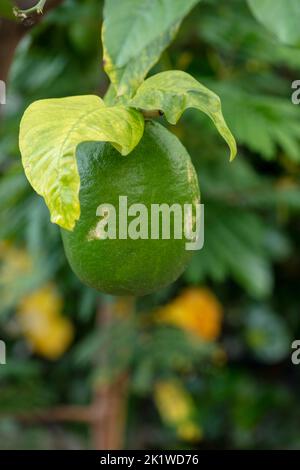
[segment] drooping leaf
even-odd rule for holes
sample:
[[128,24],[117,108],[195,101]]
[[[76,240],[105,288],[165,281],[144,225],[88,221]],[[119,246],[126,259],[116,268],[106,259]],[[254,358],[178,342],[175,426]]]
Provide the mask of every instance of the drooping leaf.
[[176,34],[182,20],[200,0],[123,0],[118,3],[117,8],[115,0],[106,0],[104,10],[104,20],[102,34],[102,38],[104,53],[104,68],[115,88],[118,96],[126,94],[130,95],[134,92],[143,80],[150,69],[158,60],[162,52],[170,43]]
[[235,140],[228,127],[224,119],[222,112],[220,98],[214,93],[188,74],[182,71],[167,71],[155,75],[144,81],[137,91],[136,95],[129,102],[130,106],[146,110],[160,110],[164,112],[166,118],[171,124],[175,124],[179,119],[185,110],[189,108],[195,108],[207,114],[212,120],[220,133],[227,143],[230,149],[230,159],[232,160],[236,154],[236,145]]
[[107,108],[98,96],[79,96],[65,98],[36,101],[26,110],[22,119],[20,129],[20,148],[22,156],[22,161],[27,178],[36,192],[44,197],[51,214],[51,221],[68,230],[72,230],[80,215],[79,193],[80,182],[76,159],[76,148],[79,143],[86,141],[109,141],[123,155],[127,155],[138,143],[143,134],[144,122],[142,115],[137,111],[119,106]]
[[299,26],[300,22],[300,4],[299,0],[248,0],[249,7],[256,18],[259,21],[283,43],[296,46],[300,46],[300,30]]

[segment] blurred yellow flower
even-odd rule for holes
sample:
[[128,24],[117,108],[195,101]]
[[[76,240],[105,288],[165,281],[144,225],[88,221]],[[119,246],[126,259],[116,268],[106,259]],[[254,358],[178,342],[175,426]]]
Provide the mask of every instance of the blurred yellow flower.
[[188,421],[178,426],[177,430],[177,434],[182,440],[192,442],[196,441],[200,441],[203,436],[203,431],[199,425],[198,427],[195,423]]
[[25,274],[31,271],[32,265],[32,261],[28,253],[23,249],[14,246],[8,241],[0,241],[0,258],[2,263],[1,265],[0,278],[1,282],[8,282],[14,279],[17,275]]
[[161,381],[156,384],[154,391],[154,395],[156,404],[158,408],[160,414],[163,419],[170,424],[177,424],[185,421],[189,417],[192,406],[191,399],[179,382],[173,380],[171,381]]
[[53,284],[50,283],[43,286],[39,289],[24,297],[20,303],[20,307],[23,313],[41,312],[42,311],[44,315],[48,315],[50,317],[57,314],[57,312],[61,312],[63,304],[62,299],[59,295]]
[[222,306],[212,292],[205,288],[187,288],[174,300],[157,311],[156,318],[158,322],[170,324],[191,332],[208,341],[214,341],[219,335],[221,330],[222,314]]
[[65,352],[72,340],[73,336],[73,327],[70,321],[62,316],[61,313],[63,303],[55,288],[52,284],[47,284],[38,290],[24,297],[20,303],[17,312],[18,317],[22,332],[34,351],[39,354],[53,360],[58,358]]
[[178,436],[182,439],[188,441],[192,441],[201,439],[203,433],[201,428],[193,421],[194,407],[194,403],[191,397],[178,380],[167,380],[156,383],[154,390],[154,400],[158,409],[160,416],[165,423],[175,428]]

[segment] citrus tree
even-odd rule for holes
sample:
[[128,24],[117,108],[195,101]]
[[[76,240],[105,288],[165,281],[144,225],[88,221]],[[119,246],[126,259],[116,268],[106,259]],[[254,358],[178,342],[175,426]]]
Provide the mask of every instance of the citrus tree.
[[[278,282],[272,263],[287,259],[294,233],[284,234],[284,223],[299,206],[299,188],[292,174],[299,155],[298,109],[287,102],[288,79],[297,64],[298,35],[294,23],[299,12],[297,2],[244,1],[105,1],[102,25],[103,66],[110,83],[99,66],[100,1],[36,2],[30,9],[13,9],[10,1],[1,2],[1,13],[19,38],[25,36],[24,28],[41,21],[19,48],[11,73],[12,101],[1,129],[1,150],[5,164],[1,187],[1,283],[4,332],[16,360],[8,364],[1,403],[2,411],[30,421],[77,421],[91,424],[95,448],[110,448],[123,446],[126,399],[130,393],[137,402],[136,409],[152,397],[168,437],[196,446],[205,438],[238,446],[260,441],[250,432],[276,403],[285,413],[286,391],[265,384],[260,388],[254,374],[225,367],[228,357],[235,364],[240,362],[246,348],[260,364],[274,364],[287,356],[290,338],[288,325],[274,311],[275,305],[284,304],[283,295],[272,299],[274,282]],[[97,233],[100,203],[116,205],[119,195],[127,195],[129,204],[143,202],[148,209],[154,203],[192,203],[200,200],[196,172],[201,182],[201,201],[206,204],[205,247],[191,258],[180,239],[164,240],[101,240]],[[223,117],[219,95],[222,100],[225,117],[241,145],[241,157],[230,165],[220,134],[228,145],[231,161],[236,154],[235,141]],[[225,317],[227,328],[223,345],[218,343],[224,308],[211,290],[216,290],[230,314]],[[293,274],[283,268],[280,283],[290,292]],[[18,156],[16,124],[21,122],[19,143],[23,167],[6,157]],[[74,277],[66,265],[57,224],[61,230],[67,260],[83,284]],[[51,223],[43,202],[29,190],[23,171],[34,190],[43,197],[50,212]],[[224,423],[230,418],[234,432],[229,437]],[[63,3],[52,15],[42,15],[58,3]],[[31,362],[20,359],[20,350],[31,356]],[[274,219],[274,207],[280,211],[281,223]],[[137,305],[133,297],[153,292],[152,296],[141,297]],[[18,408],[12,399],[20,389]],[[285,15],[287,2],[295,15]],[[138,418],[131,408],[130,423]],[[273,163],[279,151],[279,168]],[[149,439],[141,435],[140,447]],[[210,290],[198,285],[210,282]],[[224,411],[221,400],[230,404]],[[6,321],[13,311],[15,320]]]
[[[175,124],[187,108],[195,108],[207,114],[230,147],[230,159],[234,158],[236,151],[235,141],[223,118],[219,97],[185,72],[171,70],[157,74],[145,80],[146,75],[175,35],[183,18],[198,1],[179,2],[165,1],[123,2],[116,7],[115,1],[105,3],[102,33],[104,57],[104,68],[112,83],[103,101],[99,96],[80,96],[37,101],[29,106],[21,121],[19,142],[25,174],[35,190],[43,196],[49,208],[52,222],[56,223],[64,229],[63,236],[67,256],[73,269],[87,285],[110,294],[122,294],[139,295],[149,293],[167,285],[180,275],[187,262],[187,255],[183,242],[146,240],[141,231],[131,242],[117,236],[117,241],[103,240],[97,231],[96,213],[99,203],[116,203],[116,197],[123,195],[129,198],[128,203],[161,204],[191,203],[195,205],[199,199],[197,179],[189,157],[175,137],[150,120],[144,124],[147,117],[163,114],[168,122]],[[109,143],[96,147],[81,147],[81,179],[76,158],[77,145],[90,141],[100,141]],[[81,186],[81,203],[78,195]],[[95,162],[95,152],[99,158]]]

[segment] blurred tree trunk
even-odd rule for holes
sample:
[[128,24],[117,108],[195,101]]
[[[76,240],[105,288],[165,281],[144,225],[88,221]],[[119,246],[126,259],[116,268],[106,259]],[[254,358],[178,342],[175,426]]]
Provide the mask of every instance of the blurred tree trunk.
[[92,430],[93,450],[120,450],[124,449],[124,443],[127,409],[127,392],[128,378],[125,374],[118,378],[114,383],[103,386],[100,389],[96,390],[94,402],[94,407],[97,406],[99,419],[94,421],[92,425]]
[[[97,450],[120,450],[124,448],[124,442],[126,422],[128,386],[128,377],[127,373],[123,373],[112,383],[102,384],[96,388],[94,397],[93,408],[97,410],[97,419],[94,420],[92,426],[92,432],[93,448]],[[98,324],[100,329],[113,323],[116,317],[116,309],[121,313],[123,318],[131,316],[133,314],[135,306],[135,299],[132,297],[120,297],[100,304],[98,310]],[[102,351],[102,357],[96,359],[100,366],[105,366],[108,359],[105,355],[105,351]]]

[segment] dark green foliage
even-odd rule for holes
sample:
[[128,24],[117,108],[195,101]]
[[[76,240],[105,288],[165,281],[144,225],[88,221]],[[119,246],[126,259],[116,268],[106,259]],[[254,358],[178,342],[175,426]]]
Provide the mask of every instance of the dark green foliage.
[[[183,447],[183,443],[162,424],[154,408],[152,391],[155,381],[162,378],[180,377],[192,395],[196,404],[198,422],[203,430],[203,440],[194,445],[205,448],[300,448],[298,406],[300,366],[292,366],[290,343],[300,335],[299,271],[300,267],[299,237],[300,185],[300,107],[291,104],[291,81],[300,78],[300,50],[281,44],[256,21],[244,0],[203,0],[184,22],[177,38],[156,66],[154,72],[177,68],[187,71],[221,96],[225,117],[239,145],[239,153],[233,164],[227,161],[227,149],[211,123],[195,111],[188,111],[177,126],[170,128],[184,143],[198,171],[202,201],[205,205],[205,248],[195,255],[183,276],[171,287],[138,301],[139,316],[128,323],[118,320],[111,330],[95,331],[97,293],[81,285],[67,266],[57,226],[50,225],[48,212],[42,200],[30,189],[22,172],[17,142],[19,118],[26,106],[35,99],[89,93],[104,94],[108,82],[101,68],[100,43],[101,1],[66,0],[23,40],[17,52],[10,77],[8,102],[0,130],[0,236],[27,250],[34,259],[34,269],[29,277],[7,281],[0,268],[0,296],[10,291],[9,304],[1,302],[0,337],[7,342],[7,366],[0,366],[0,414],[64,403],[88,403],[95,381],[107,381],[128,368],[132,377],[128,437],[129,444],[157,448]],[[76,336],[71,349],[59,361],[52,363],[32,354],[14,327],[15,309],[24,294],[50,280],[55,282],[64,298],[64,311],[76,326]],[[218,343],[190,342],[182,331],[170,327],[150,324],[148,312],[169,301],[187,285],[210,286],[223,305],[225,314],[222,336]],[[7,438],[7,447],[39,448],[42,434],[27,429],[25,435],[29,437],[20,443],[20,429],[14,422],[2,420],[0,427],[1,443]],[[106,343],[109,350],[109,362],[104,368],[94,362]],[[219,363],[214,358],[220,349],[225,350],[227,361]],[[54,446],[46,434],[44,446]],[[85,439],[85,430],[73,429]],[[82,445],[81,437],[75,440],[77,448]],[[132,436],[145,436],[136,443]],[[72,447],[73,437],[65,445]]]

